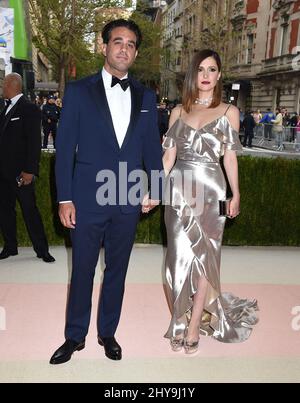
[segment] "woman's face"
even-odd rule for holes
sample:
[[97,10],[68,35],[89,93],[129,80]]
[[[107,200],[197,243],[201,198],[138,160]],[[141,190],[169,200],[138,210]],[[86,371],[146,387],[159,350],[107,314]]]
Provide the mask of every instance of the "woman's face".
[[199,91],[210,92],[214,89],[217,83],[221,76],[221,74],[219,70],[216,62],[214,58],[212,57],[208,57],[201,62],[198,68],[198,87]]

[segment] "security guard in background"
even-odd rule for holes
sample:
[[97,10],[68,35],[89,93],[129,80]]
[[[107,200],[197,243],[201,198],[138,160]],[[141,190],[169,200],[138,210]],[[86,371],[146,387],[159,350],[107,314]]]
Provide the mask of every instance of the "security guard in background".
[[163,137],[167,131],[168,129],[170,114],[170,113],[165,102],[161,102],[158,111],[158,123],[161,141],[162,141]]
[[48,143],[48,139],[50,132],[51,132],[53,139],[53,144],[55,149],[55,139],[57,130],[57,126],[60,115],[60,111],[55,102],[55,98],[53,95],[49,95],[48,98],[47,104],[43,106],[42,113],[42,121],[44,136],[43,145],[42,149],[47,149]]

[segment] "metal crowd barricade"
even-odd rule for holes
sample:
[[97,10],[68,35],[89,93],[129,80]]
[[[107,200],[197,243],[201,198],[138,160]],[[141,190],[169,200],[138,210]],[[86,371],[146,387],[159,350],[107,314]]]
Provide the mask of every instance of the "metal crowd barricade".
[[255,137],[259,139],[257,145],[259,146],[263,146],[265,142],[265,126],[266,125],[258,123],[256,127],[256,133]]
[[276,151],[282,151],[288,147],[296,152],[300,152],[300,128],[298,132],[297,127],[287,126],[278,126],[271,124],[259,124],[256,131],[256,136],[257,140],[256,145],[259,147],[270,149],[276,149]]
[[284,126],[283,129],[283,148],[286,148],[286,146],[291,146],[292,149],[296,151],[299,151],[300,145],[299,141],[300,143],[299,134],[297,138],[297,127],[288,126]]
[[299,128],[294,128],[296,129],[295,132],[295,150],[296,152],[300,152],[300,128],[298,129]]

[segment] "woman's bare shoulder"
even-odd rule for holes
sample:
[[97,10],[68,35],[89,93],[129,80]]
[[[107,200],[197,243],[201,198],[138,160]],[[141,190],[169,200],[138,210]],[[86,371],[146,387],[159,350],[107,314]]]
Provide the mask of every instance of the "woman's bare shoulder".
[[183,105],[179,104],[177,106],[173,108],[170,116],[169,127],[171,127],[177,119],[181,116],[182,110],[182,106]]
[[222,102],[221,101],[220,106],[224,111],[224,112],[228,111],[227,112],[226,114],[231,113],[235,114],[239,113],[239,109],[234,105],[229,103]]
[[181,113],[183,108],[182,104],[177,104],[179,105],[175,105],[177,106],[173,108],[172,111],[173,116],[178,116],[176,117],[180,116]]

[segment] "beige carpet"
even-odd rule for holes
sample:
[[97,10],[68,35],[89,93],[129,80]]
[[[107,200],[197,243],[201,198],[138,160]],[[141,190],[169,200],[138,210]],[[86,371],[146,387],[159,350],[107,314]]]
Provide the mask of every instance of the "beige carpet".
[[104,355],[103,350],[96,342],[95,318],[103,258],[101,255],[95,279],[94,301],[91,324],[85,350],[75,353],[71,361],[60,366],[51,366],[47,363],[52,353],[63,341],[63,332],[67,285],[70,274],[70,251],[63,248],[51,248],[57,260],[54,264],[45,264],[35,257],[31,248],[21,248],[18,256],[0,262],[0,382],[149,382],[187,383],[214,382],[300,382],[300,269],[299,264],[300,248],[242,248],[224,247],[222,258],[222,282],[224,291],[230,291],[241,297],[258,298],[260,321],[247,342],[231,345],[220,343],[210,338],[202,338],[199,351],[195,356],[186,356],[183,352],[173,353],[163,335],[168,326],[169,314],[165,301],[162,284],[163,248],[157,245],[136,245],[131,258],[121,321],[116,336],[123,348],[123,360],[119,362],[110,361]]

